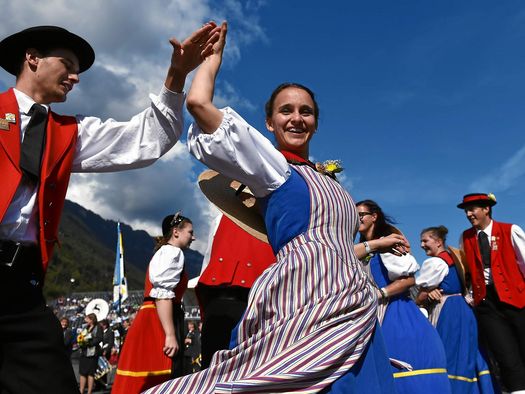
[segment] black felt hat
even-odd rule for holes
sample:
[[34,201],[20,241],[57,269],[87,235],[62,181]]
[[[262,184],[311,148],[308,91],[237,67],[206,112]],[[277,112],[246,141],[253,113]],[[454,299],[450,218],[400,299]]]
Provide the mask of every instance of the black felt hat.
[[65,48],[70,50],[77,56],[79,63],[79,71],[80,73],[90,68],[93,63],[95,58],[95,54],[93,49],[87,41],[63,28],[55,26],[37,26],[26,29],[7,37],[0,42],[0,66],[10,73],[16,75],[26,50],[33,47],[38,49],[39,47],[50,48]]

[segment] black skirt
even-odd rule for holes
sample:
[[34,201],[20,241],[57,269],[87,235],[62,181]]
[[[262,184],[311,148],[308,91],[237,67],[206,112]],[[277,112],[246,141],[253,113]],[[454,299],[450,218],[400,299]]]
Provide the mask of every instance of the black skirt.
[[98,356],[89,357],[82,355],[81,355],[79,359],[79,374],[83,376],[94,376],[98,367]]

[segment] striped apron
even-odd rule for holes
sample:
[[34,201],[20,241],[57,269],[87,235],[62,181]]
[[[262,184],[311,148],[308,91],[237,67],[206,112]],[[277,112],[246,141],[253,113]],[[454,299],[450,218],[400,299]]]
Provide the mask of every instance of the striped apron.
[[[255,282],[250,292],[247,309],[234,334],[237,338],[235,347],[215,353],[209,368],[194,374],[169,381],[146,392],[151,394],[172,393],[274,393],[278,392],[317,393],[350,370],[359,359],[371,338],[376,322],[377,297],[354,252],[352,240],[358,225],[355,206],[349,194],[334,180],[317,172],[308,166],[290,165],[306,182],[311,203],[307,231],[296,236],[278,252],[276,263],[268,268]],[[295,196],[289,196],[292,205]]]

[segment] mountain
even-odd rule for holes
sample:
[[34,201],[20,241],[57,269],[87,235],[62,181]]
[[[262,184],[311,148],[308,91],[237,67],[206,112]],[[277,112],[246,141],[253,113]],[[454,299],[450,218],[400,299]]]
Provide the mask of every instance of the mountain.
[[[73,202],[66,199],[59,229],[59,244],[50,263],[46,277],[44,291],[47,298],[52,298],[72,292],[97,291],[111,291],[115,259],[117,236],[117,222],[105,219]],[[129,290],[143,290],[145,273],[153,253],[155,241],[148,233],[142,230],[134,230],[128,225],[121,223],[124,251],[125,271]],[[190,278],[199,274],[203,256],[199,252],[188,249],[185,253],[187,271]]]

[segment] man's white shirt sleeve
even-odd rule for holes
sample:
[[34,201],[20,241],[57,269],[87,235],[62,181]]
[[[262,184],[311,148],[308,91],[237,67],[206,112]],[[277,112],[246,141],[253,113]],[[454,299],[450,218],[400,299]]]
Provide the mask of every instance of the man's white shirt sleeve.
[[129,121],[121,122],[111,119],[104,121],[96,117],[88,117],[77,114],[78,132],[78,138],[72,170],[74,172],[111,172],[144,167],[150,165],[168,151],[180,138],[183,126],[182,108],[185,96],[183,93],[171,92],[163,86],[159,95],[150,94],[151,106],[140,113],[132,117]]

